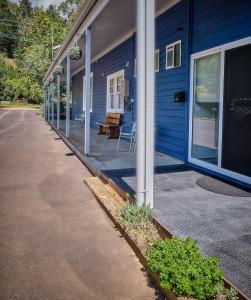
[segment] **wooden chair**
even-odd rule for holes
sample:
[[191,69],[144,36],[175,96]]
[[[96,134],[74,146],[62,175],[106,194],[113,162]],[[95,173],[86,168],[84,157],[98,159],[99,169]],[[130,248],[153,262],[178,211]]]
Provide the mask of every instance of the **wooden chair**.
[[108,138],[110,139],[114,139],[118,138],[118,135],[120,123],[120,114],[118,113],[107,113],[106,116],[105,121],[95,123],[99,126],[99,130],[98,134],[109,134]]

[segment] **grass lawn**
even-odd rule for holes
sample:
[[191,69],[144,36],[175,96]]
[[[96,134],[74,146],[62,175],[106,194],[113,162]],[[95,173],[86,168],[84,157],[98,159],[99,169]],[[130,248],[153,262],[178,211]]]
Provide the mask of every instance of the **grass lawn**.
[[10,102],[10,104],[1,104],[1,101],[0,104],[0,109],[4,109],[19,108],[34,108],[38,109],[39,107],[39,105],[37,104],[29,104],[31,103],[26,104],[15,102]]

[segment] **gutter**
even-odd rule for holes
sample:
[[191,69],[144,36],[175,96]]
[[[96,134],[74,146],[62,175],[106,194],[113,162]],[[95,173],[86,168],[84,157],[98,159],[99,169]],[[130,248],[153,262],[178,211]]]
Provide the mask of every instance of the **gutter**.
[[99,0],[85,0],[78,14],[70,32],[68,34],[59,50],[54,59],[50,65],[43,79],[45,81],[46,79],[50,74],[54,67],[57,63],[60,57],[63,53],[80,27],[83,22],[92,10],[98,1]]

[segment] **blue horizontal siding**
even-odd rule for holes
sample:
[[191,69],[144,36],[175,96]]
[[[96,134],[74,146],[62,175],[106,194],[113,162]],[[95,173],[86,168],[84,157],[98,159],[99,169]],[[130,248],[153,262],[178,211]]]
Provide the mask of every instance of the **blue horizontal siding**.
[[[187,20],[186,5],[186,1],[181,1],[156,19],[156,49],[160,49],[160,71],[156,73],[156,96],[155,103],[156,107],[155,112],[156,134],[156,150],[184,160],[186,156],[186,142],[185,137],[187,133],[186,118],[186,104],[182,103],[174,103],[174,93],[180,91],[187,91],[187,66],[188,58],[187,54],[188,42],[188,32],[186,28]],[[92,64],[93,78],[93,111],[91,114],[91,127],[97,127],[96,122],[104,119],[106,112],[106,92],[107,76],[122,69],[125,69],[125,80],[130,80],[131,94],[131,99],[135,99],[130,111],[126,111],[122,116],[122,123],[127,123],[136,120],[136,80],[134,77],[134,59],[136,56],[136,33],[134,35]],[[171,70],[165,70],[166,56],[166,45],[174,42],[178,40],[182,40],[182,66]],[[73,115],[82,111],[82,103],[83,93],[82,88],[83,72],[80,72],[73,77]]]
[[[185,91],[187,95],[188,77],[187,71],[188,57],[187,53],[188,49],[187,9],[187,1],[182,1],[158,17],[156,21],[156,48],[160,49],[160,71],[156,75],[156,91],[155,109],[156,137],[156,149],[161,152],[175,157],[179,159],[185,160],[187,155],[186,150],[186,138],[187,133],[186,118],[186,107],[187,103],[174,103],[174,93],[181,91]],[[177,68],[166,70],[166,46],[181,39],[182,46],[181,66]]]
[[217,0],[219,1],[211,0],[205,1],[197,0],[193,0],[193,25],[192,48],[193,53],[211,48],[226,43],[250,36],[251,36],[251,0],[243,0],[239,1],[235,0]]

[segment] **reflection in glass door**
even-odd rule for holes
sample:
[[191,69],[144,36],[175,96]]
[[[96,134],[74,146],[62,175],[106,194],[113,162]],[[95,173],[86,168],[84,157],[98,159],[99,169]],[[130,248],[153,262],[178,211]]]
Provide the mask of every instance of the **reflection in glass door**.
[[218,144],[219,122],[220,85],[221,53],[215,53],[210,55],[198,58],[194,60],[194,78],[193,95],[192,136],[192,145],[191,154],[193,158],[212,164],[217,165],[218,161]]
[[217,48],[192,55],[191,101],[190,108],[189,161],[196,164],[221,173],[235,179],[251,184],[251,74],[251,37],[242,40],[223,45]]

